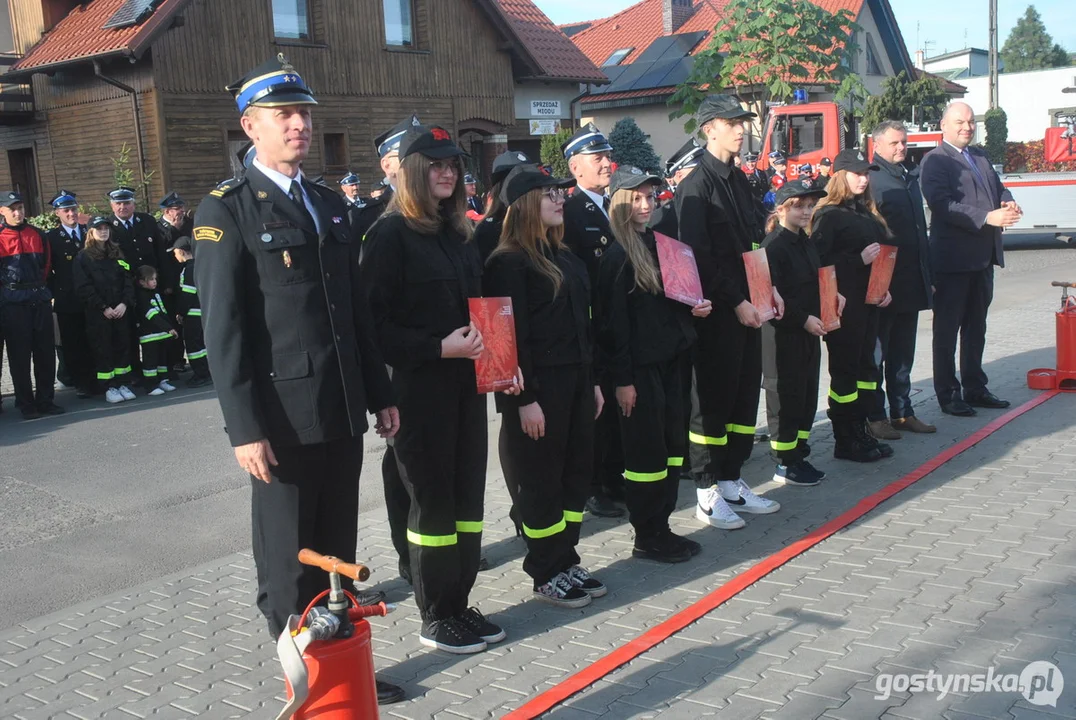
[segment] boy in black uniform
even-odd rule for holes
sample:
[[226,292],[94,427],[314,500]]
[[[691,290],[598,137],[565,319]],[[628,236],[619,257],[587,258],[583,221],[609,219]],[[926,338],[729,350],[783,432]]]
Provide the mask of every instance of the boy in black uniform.
[[[697,166],[704,150],[695,138],[691,138],[666,162],[665,176],[668,185],[674,194],[676,189]],[[650,226],[654,231],[676,239],[678,238],[679,230],[674,197],[656,208],[651,217]]]
[[197,292],[193,251],[191,238],[185,236],[177,239],[170,249],[180,266],[178,308],[187,357],[194,374],[186,382],[187,387],[195,388],[207,385],[212,381],[209,371],[201,317],[201,309]]
[[175,328],[161,296],[157,290],[158,282],[158,273],[153,267],[143,266],[138,269],[138,279],[136,297],[138,335],[142,356],[142,371],[150,396],[158,396],[176,389],[169,381],[168,350],[169,344],[178,337],[178,332]]
[[48,284],[53,296],[53,307],[60,335],[60,355],[61,365],[70,383],[74,385],[77,397],[85,399],[93,395],[96,382],[95,365],[86,328],[86,317],[76,292],[72,268],[75,258],[84,246],[86,227],[78,223],[78,203],[75,194],[62,189],[50,202],[61,225],[45,233],[45,238],[49,245],[51,256],[51,266]]
[[[161,217],[158,226],[162,251],[161,264],[159,268],[159,291],[172,320],[179,315],[179,303],[181,291],[179,287],[180,264],[169,250],[178,238],[191,235],[193,228],[193,221],[187,214],[187,206],[185,200],[175,192],[171,192],[159,202]],[[183,335],[169,343],[168,364],[175,372],[181,372],[185,369]]]

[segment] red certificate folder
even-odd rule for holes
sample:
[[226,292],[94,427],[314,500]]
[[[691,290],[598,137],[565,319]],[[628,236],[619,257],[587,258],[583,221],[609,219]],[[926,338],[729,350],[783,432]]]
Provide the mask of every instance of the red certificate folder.
[[492,297],[490,298],[469,298],[469,310],[471,321],[483,336],[484,352],[476,362],[477,391],[481,394],[509,389],[516,380],[518,363],[514,316],[511,297]]
[[773,287],[765,248],[743,253],[743,255],[750,292],[750,301],[761,314],[763,323],[772,319],[776,316]]
[[889,289],[894,271],[898,250],[897,246],[881,245],[881,251],[872,264],[871,272],[865,302],[872,305],[877,305],[883,301]]
[[821,313],[820,319],[824,328],[827,332],[839,329],[841,325],[838,310],[839,305],[838,296],[838,287],[835,266],[831,265],[818,269]]
[[693,250],[687,245],[661,233],[655,233],[658,255],[665,295],[669,298],[693,307],[704,300],[700,277]]

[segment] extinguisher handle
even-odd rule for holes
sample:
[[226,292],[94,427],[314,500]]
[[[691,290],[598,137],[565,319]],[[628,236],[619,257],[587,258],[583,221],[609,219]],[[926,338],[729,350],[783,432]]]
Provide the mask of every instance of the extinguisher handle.
[[337,573],[358,581],[366,581],[370,576],[370,569],[362,564],[347,563],[333,556],[325,556],[309,549],[302,549],[298,554],[298,558],[301,563],[319,568],[330,573]]
[[1051,281],[1051,286],[1055,287],[1072,288],[1076,288],[1076,282]]

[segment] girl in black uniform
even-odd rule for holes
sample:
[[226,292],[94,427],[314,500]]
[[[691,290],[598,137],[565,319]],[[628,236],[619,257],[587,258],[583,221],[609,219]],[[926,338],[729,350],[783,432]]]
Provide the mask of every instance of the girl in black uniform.
[[87,232],[85,246],[73,262],[73,276],[77,295],[85,309],[88,335],[96,366],[98,381],[106,384],[106,401],[113,404],[136,398],[127,384],[132,371],[130,353],[130,320],[126,315],[135,313],[135,294],[130,268],[118,246],[111,239],[111,226],[107,217],[93,217]]
[[455,653],[473,653],[505,638],[505,633],[467,603],[479,567],[487,452],[486,399],[477,393],[474,362],[484,350],[481,335],[470,322],[468,298],[481,296],[481,265],[476,248],[470,241],[459,149],[441,127],[416,126],[406,131],[399,148],[400,165],[395,194],[385,214],[367,231],[362,272],[382,353],[390,366],[402,425],[393,443],[401,479],[411,499],[407,536],[415,599],[422,615],[421,644]]
[[[822,266],[835,265],[840,292],[847,298],[840,329],[826,335],[831,380],[828,413],[832,423],[835,441],[834,457],[859,462],[872,462],[892,455],[892,449],[871,436],[866,426],[872,399],[871,393],[860,394],[859,390],[876,390],[878,379],[874,353],[877,341],[878,307],[865,303],[872,262],[880,255],[880,244],[888,242],[889,232],[886,222],[877,210],[868,189],[869,170],[878,168],[866,161],[860,151],[849,149],[840,152],[833,164],[834,174],[827,186],[827,195],[816,206],[809,232],[818,249]],[[885,307],[892,301],[888,292],[879,307]]]
[[598,344],[603,368],[615,388],[625,466],[626,501],[636,536],[632,556],[671,563],[683,562],[701,550],[700,544],[672,533],[668,521],[677,501],[679,473],[686,453],[687,438],[682,374],[686,364],[684,359],[696,338],[692,317],[708,317],[713,307],[708,299],[691,308],[664,295],[654,231],[648,227],[656,201],[654,194],[661,180],[632,166],[622,166],[614,173],[610,188],[610,223],[616,243],[603,254],[598,274]]
[[595,421],[605,403],[593,374],[589,312],[590,290],[586,266],[562,243],[564,189],[575,185],[575,181],[552,178],[529,166],[514,169],[505,181],[505,200],[509,206],[499,244],[488,260],[483,282],[486,296],[511,296],[515,316],[518,357],[527,388],[517,397],[498,396],[498,408],[502,415],[499,454],[506,481],[518,488],[518,505],[528,551],[522,567],[532,578],[535,598],[564,607],[581,607],[606,593],[606,587],[581,567],[576,548],[593,469]]
[[508,151],[494,159],[490,176],[492,186],[489,193],[490,203],[484,217],[477,223],[473,236],[473,242],[477,245],[483,264],[496,247],[499,241],[507,206],[502,196],[503,182],[512,169],[520,165],[531,164],[524,152]]

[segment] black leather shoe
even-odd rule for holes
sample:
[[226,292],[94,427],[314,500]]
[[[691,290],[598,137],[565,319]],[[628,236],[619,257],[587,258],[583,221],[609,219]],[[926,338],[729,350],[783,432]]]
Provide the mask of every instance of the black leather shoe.
[[688,547],[682,544],[673,536],[660,536],[656,538],[644,539],[636,538],[632,552],[632,557],[671,564],[689,561],[692,555]]
[[83,387],[84,388],[76,388],[76,397],[79,399],[89,399],[93,397],[94,393],[92,389],[87,388]]
[[1010,407],[1011,403],[1009,401],[1001,399],[988,391],[982,394],[972,397],[965,397],[965,403],[970,406],[992,409],[1004,409]]
[[376,679],[376,688],[378,705],[386,705],[396,703],[402,701],[405,695],[403,689],[396,685]]
[[202,387],[212,383],[211,377],[207,375],[194,375],[186,381],[186,387],[193,388]]
[[49,415],[54,415],[65,414],[65,409],[57,405],[53,402],[49,401],[40,403],[36,406],[41,413]]
[[611,499],[604,495],[595,495],[588,499],[585,507],[591,514],[600,517],[609,517],[611,518],[624,516],[625,512],[622,508],[618,507]]
[[955,399],[947,403],[941,404],[941,409],[943,413],[960,417],[971,417],[977,414],[975,410],[967,403],[962,400]]
[[373,606],[385,601],[385,593],[381,591],[361,591],[356,589],[351,592],[354,595],[359,606]]

